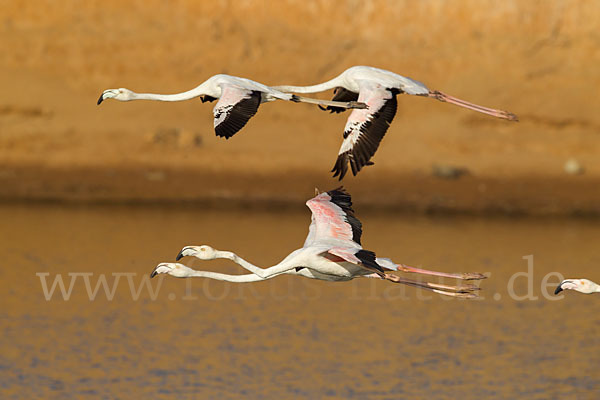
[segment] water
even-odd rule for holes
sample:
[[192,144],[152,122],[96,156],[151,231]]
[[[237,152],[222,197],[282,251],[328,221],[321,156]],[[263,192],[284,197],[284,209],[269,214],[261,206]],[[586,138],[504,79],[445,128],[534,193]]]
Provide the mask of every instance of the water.
[[[292,211],[212,210],[199,207],[136,207],[114,206],[0,205],[0,243],[2,288],[0,374],[1,398],[291,398],[529,398],[597,398],[600,387],[600,296],[569,292],[562,298],[549,297],[559,279],[553,272],[600,281],[599,221],[445,217],[423,217],[357,212],[364,225],[363,245],[381,255],[406,264],[449,271],[477,271],[491,274],[481,285],[483,301],[456,300],[373,279],[333,283],[283,276],[270,281],[243,285],[196,279],[181,280],[170,277],[148,281],[157,292],[154,301],[146,285],[135,295],[157,262],[172,261],[183,245],[204,244],[234,251],[257,265],[271,266],[305,241],[310,213],[301,206]],[[45,278],[49,287],[59,273],[68,289],[72,273],[88,274],[75,276],[70,299],[64,300],[58,289],[47,301],[41,283]],[[242,269],[225,261],[203,262],[183,259],[190,267],[239,274]],[[121,273],[111,301],[101,288],[92,301],[86,291],[85,277],[93,290],[102,273],[111,287],[117,278],[111,273]],[[522,299],[530,289],[527,276],[514,278],[514,295],[509,294],[509,280],[516,272],[528,272],[528,255],[534,255],[530,278],[533,300]],[[546,276],[548,288],[541,287]]]

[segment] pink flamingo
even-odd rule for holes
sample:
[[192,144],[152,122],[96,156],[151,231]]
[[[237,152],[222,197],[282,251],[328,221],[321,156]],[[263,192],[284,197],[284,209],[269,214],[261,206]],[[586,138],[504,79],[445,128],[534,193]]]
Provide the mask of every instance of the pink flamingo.
[[218,251],[207,245],[197,246],[185,246],[178,255],[176,261],[186,256],[192,256],[203,260],[230,259],[252,273],[243,275],[229,275],[206,271],[197,271],[179,263],[161,263],[151,272],[151,277],[161,274],[167,274],[178,278],[202,277],[232,282],[253,282],[265,280],[284,274],[297,275],[314,279],[332,281],[347,281],[358,277],[377,278],[431,290],[440,294],[463,298],[474,298],[478,289],[475,285],[452,286],[443,284],[417,281],[396,276],[388,271],[400,271],[466,280],[476,280],[486,278],[481,273],[446,273],[415,268],[395,263],[390,259],[376,257],[374,252],[363,249],[361,245],[362,224],[354,215],[352,207],[351,197],[342,187],[318,195],[306,203],[312,213],[312,221],[303,247],[291,253],[277,265],[267,268],[257,267],[230,251]]
[[[341,180],[347,172],[349,163],[354,176],[365,166],[373,164],[370,160],[376,151],[396,113],[397,107],[396,95],[402,93],[433,98],[496,117],[515,121],[519,120],[516,115],[505,111],[480,106],[448,95],[438,91],[428,89],[423,83],[385,70],[366,66],[354,66],[346,70],[336,77],[326,82],[310,86],[278,86],[272,87],[283,92],[310,93],[319,92],[335,88],[333,101],[357,101],[367,104],[368,108],[353,110],[347,121],[343,135],[344,139],[338,154],[336,162],[331,172]],[[328,106],[322,109],[338,113],[346,110],[336,106]]]

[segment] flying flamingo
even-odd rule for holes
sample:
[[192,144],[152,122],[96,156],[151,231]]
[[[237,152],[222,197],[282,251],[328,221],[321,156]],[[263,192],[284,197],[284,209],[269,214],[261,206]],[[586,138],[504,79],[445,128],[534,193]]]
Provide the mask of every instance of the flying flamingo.
[[[326,82],[310,86],[274,86],[273,88],[284,92],[307,93],[315,93],[335,88],[333,101],[357,101],[367,104],[368,108],[353,111],[348,118],[343,135],[344,140],[339,151],[337,159],[331,172],[341,180],[347,174],[349,162],[354,176],[365,166],[373,164],[370,160],[376,151],[396,113],[397,107],[396,95],[402,93],[433,98],[443,102],[447,102],[496,117],[518,122],[517,116],[509,112],[483,107],[448,95],[438,91],[428,89],[423,83],[385,70],[366,66],[355,66],[346,70],[336,77]],[[324,110],[337,113],[345,111],[345,107],[327,106]]]
[[253,282],[265,280],[284,274],[297,275],[314,279],[330,281],[347,281],[358,277],[377,278],[423,288],[445,295],[463,298],[474,298],[478,289],[475,285],[452,286],[443,284],[417,281],[396,276],[387,271],[400,271],[467,280],[484,279],[484,275],[477,273],[446,273],[415,268],[396,263],[386,258],[379,258],[371,251],[363,249],[360,242],[362,231],[362,224],[354,215],[350,196],[342,187],[318,195],[306,203],[312,213],[312,220],[306,240],[303,247],[291,253],[277,265],[264,269],[256,266],[229,251],[219,251],[205,245],[184,247],[178,255],[176,261],[186,256],[193,256],[202,260],[227,259],[233,261],[252,273],[243,275],[229,275],[206,271],[197,271],[179,263],[161,263],[151,272],[151,277],[161,274],[167,274],[178,278],[202,277],[231,282]]
[[597,284],[587,279],[565,279],[558,285],[555,291],[555,295],[559,293],[564,290],[574,290],[582,293],[589,294],[597,292],[600,292],[600,285]]
[[215,131],[217,136],[228,139],[244,127],[250,118],[255,115],[261,103],[273,101],[278,99],[282,100],[315,104],[322,106],[341,108],[367,108],[364,104],[353,101],[349,102],[324,101],[302,97],[295,95],[281,92],[260,83],[243,78],[220,74],[212,77],[193,89],[185,92],[174,94],[163,94],[137,93],[125,88],[113,89],[108,89],[103,92],[97,102],[98,106],[106,99],[113,99],[121,101],[141,100],[174,101],[181,101],[199,97],[202,102],[211,102],[219,99],[213,110]]

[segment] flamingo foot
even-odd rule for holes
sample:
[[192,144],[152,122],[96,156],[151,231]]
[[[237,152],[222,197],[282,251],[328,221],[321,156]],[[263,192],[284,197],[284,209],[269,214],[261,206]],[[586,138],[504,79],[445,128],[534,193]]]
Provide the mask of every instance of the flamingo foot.
[[389,273],[385,273],[384,278],[385,279],[395,283],[399,283],[434,291],[436,293],[455,297],[466,298],[474,298],[478,296],[477,291],[481,290],[478,286],[470,284],[456,286],[436,283],[417,281],[400,277]]
[[475,272],[467,272],[465,273],[459,273],[455,274],[460,276],[456,279],[469,280],[480,280],[485,279],[488,277],[481,273]]
[[368,107],[366,103],[355,101],[352,101],[348,102],[348,108],[357,109],[367,109]]
[[481,273],[477,272],[470,272],[448,273],[417,268],[401,264],[396,264],[396,269],[401,272],[414,273],[441,277],[458,279],[463,280],[477,280],[486,279],[487,277]]
[[479,297],[477,293],[473,293],[449,292],[438,290],[433,290],[433,292],[444,295],[458,298],[473,299],[477,298]]
[[481,290],[478,286],[469,284],[467,285],[463,285],[457,286],[441,284],[426,282],[422,282],[431,288],[440,289],[446,291],[450,291],[462,293],[472,292],[476,291]]

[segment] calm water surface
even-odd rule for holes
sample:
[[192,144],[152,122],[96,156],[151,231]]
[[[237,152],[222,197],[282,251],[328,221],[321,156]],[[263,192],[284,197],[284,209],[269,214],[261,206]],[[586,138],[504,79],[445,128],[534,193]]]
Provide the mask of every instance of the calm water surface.
[[[600,295],[588,296],[571,292],[560,298],[549,296],[559,279],[553,272],[600,281],[600,226],[599,221],[459,218],[361,213],[364,247],[402,263],[447,271],[481,271],[491,275],[482,285],[482,301],[457,300],[368,278],[343,283],[319,282],[296,277],[281,277],[265,282],[242,285],[197,279],[180,280],[170,277],[148,280],[148,274],[159,261],[172,261],[183,245],[204,244],[234,251],[257,265],[270,266],[303,243],[311,216],[301,205],[294,211],[222,211],[191,207],[80,207],[49,205],[4,205],[0,207],[0,270],[2,282],[0,317],[0,397],[80,399],[93,398],[371,398],[380,399],[417,398],[568,398],[597,399],[600,388]],[[242,274],[241,268],[224,261],[203,262],[185,259],[185,263],[196,268]],[[57,285],[53,294],[44,293],[42,282],[50,289],[57,276],[72,290],[66,301]],[[99,286],[95,296],[89,295],[104,276],[110,293]],[[529,270],[527,255],[534,258]]]

